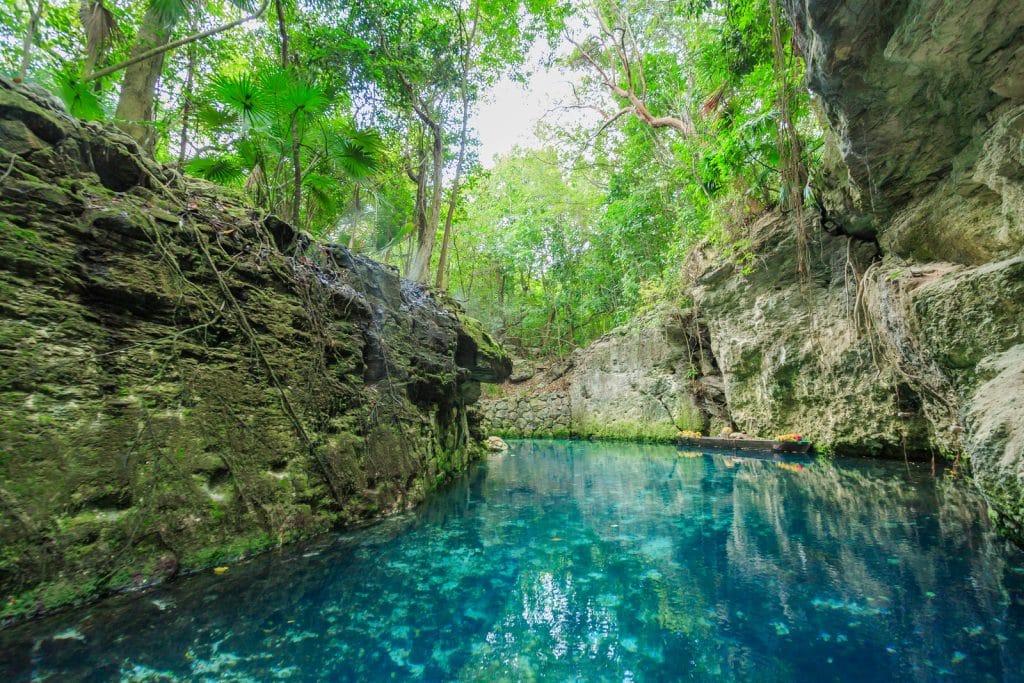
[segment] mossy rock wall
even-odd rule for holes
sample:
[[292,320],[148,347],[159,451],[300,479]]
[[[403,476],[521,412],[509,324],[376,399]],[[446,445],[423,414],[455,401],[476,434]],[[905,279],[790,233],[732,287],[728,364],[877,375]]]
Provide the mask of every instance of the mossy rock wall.
[[387,268],[334,245],[319,244],[219,187],[186,178],[143,157],[132,142],[112,128],[73,120],[41,94],[0,81],[0,175],[9,170],[0,188],[0,619],[30,614],[108,591],[145,584],[415,504],[431,489],[463,469],[480,451],[475,403],[481,381],[501,381],[511,364],[500,348],[457,308]]

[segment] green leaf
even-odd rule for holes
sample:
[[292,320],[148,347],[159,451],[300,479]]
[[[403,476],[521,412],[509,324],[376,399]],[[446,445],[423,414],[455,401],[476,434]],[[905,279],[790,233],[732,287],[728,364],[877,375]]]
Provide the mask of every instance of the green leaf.
[[244,131],[250,126],[255,126],[269,122],[272,115],[272,102],[265,90],[253,79],[247,73],[236,76],[216,76],[211,83],[211,89],[215,98],[229,110],[238,116],[241,121]]
[[241,178],[243,174],[237,160],[229,156],[217,155],[219,156],[200,157],[194,158],[188,161],[185,166],[186,171],[191,174],[222,185],[232,184]]
[[76,77],[66,73],[56,74],[56,78],[61,98],[73,116],[87,120],[103,120],[106,115],[92,83],[84,83]]

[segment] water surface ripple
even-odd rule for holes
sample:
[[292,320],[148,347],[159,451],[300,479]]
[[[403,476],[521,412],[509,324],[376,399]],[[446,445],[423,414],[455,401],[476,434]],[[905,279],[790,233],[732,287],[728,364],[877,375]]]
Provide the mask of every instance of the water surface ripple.
[[966,483],[920,464],[825,459],[783,463],[710,454],[680,458],[672,447],[568,442],[517,442],[508,454],[492,456],[419,509],[358,532],[328,537],[235,566],[222,575],[204,574],[143,595],[125,596],[0,633],[0,680],[96,681],[438,680],[607,681],[712,680],[805,681],[965,680],[1024,681],[1024,556],[991,530],[981,502]]

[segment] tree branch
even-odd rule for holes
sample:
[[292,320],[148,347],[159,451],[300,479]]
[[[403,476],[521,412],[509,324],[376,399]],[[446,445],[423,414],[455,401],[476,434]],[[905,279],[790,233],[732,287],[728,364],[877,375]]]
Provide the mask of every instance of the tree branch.
[[90,82],[104,77],[128,67],[184,45],[204,39],[223,32],[260,17],[269,5],[269,0],[263,0],[262,4],[258,7],[254,13],[236,20],[190,36],[185,37],[151,49],[141,53],[134,57],[114,65],[109,66],[93,73],[84,78],[82,82]]
[[603,131],[624,115],[633,111],[633,107],[625,107],[610,117],[609,116],[593,136],[594,142],[600,136]]

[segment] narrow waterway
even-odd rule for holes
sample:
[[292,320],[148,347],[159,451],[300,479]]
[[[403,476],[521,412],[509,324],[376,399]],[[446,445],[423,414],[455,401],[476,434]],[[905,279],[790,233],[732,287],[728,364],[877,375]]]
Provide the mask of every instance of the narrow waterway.
[[748,680],[1024,680],[1024,555],[990,529],[983,504],[964,481],[923,464],[849,460],[772,460],[677,452],[673,447],[545,441],[513,443],[510,453],[492,456],[418,510],[354,533],[325,538],[141,595],[125,596],[0,633],[0,680],[191,680],[247,681],[284,680]]

